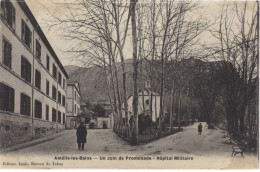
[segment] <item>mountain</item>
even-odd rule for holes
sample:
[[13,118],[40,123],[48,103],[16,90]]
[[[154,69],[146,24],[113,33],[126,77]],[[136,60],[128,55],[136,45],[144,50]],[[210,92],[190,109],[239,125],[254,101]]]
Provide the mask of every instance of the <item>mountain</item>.
[[70,74],[71,74],[77,70],[81,69],[81,67],[73,65],[67,65],[69,66],[64,66],[65,69],[68,75],[70,76]]
[[[100,67],[96,66],[91,67],[87,68],[70,65],[68,66],[64,66],[69,76],[69,78],[68,82],[79,82],[80,86],[81,94],[81,103],[83,104],[88,101],[92,102],[105,101],[109,101],[109,98],[107,92],[107,88],[105,74],[103,70]],[[117,63],[119,83],[119,85],[122,85],[122,74],[120,64],[121,63]],[[125,63],[126,67],[126,71],[130,71],[132,67],[132,60],[126,60]],[[122,87],[121,86],[120,91],[122,91]]]
[[[104,70],[97,66],[89,67],[88,68],[70,65],[65,67],[65,71],[66,70],[69,76],[68,82],[79,82],[81,91],[81,105],[88,101],[93,102],[106,101],[110,101],[108,96],[106,80]],[[161,65],[161,61],[155,61],[153,65],[153,70],[152,74],[149,73],[151,64],[151,61],[145,59],[140,63],[138,65],[138,90],[144,89],[147,85],[149,88],[149,81],[147,82],[151,76],[154,78],[154,91],[158,93],[160,89]],[[195,59],[189,58],[191,59],[185,59],[181,61],[169,62],[165,65],[165,73],[171,73],[172,71],[171,64],[176,66],[176,70],[180,72],[183,77],[190,78],[189,76],[194,74],[199,70],[206,67],[210,63],[201,61],[202,60]],[[132,68],[132,59],[125,60],[126,79],[127,95],[132,95],[133,91]],[[121,68],[120,63],[116,64],[118,72],[119,88],[121,96],[123,92],[122,81],[122,72]],[[168,75],[165,79],[165,87],[171,87],[166,83],[172,83],[171,79],[171,75]],[[175,84],[179,85],[178,84],[179,79],[177,79]],[[214,64],[217,62],[213,62]],[[185,71],[188,70],[189,72]]]

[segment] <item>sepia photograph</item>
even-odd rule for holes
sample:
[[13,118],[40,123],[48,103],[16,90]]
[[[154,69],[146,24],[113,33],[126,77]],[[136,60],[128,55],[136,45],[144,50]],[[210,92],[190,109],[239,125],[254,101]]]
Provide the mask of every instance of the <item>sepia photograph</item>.
[[259,2],[255,0],[218,0],[214,1],[206,0],[43,0],[0,0],[0,153],[0,169],[186,169],[190,170],[207,169],[259,169]]

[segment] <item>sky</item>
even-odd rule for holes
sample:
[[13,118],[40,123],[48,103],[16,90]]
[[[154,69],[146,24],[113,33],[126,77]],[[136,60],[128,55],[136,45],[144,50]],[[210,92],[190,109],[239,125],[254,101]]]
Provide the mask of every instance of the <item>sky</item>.
[[[49,12],[53,13],[54,15],[63,16],[65,15],[66,11],[62,8],[60,8],[60,3],[69,3],[73,1],[74,0],[43,0],[45,1],[39,0],[25,0],[42,29],[53,48],[56,53],[58,56],[61,62],[64,66],[69,65],[79,65],[78,62],[73,61],[71,57],[70,58],[71,54],[64,52],[67,50],[71,47],[71,42],[68,41],[61,37],[61,34],[64,32],[61,30],[53,29],[51,30],[46,26],[47,24],[45,19],[50,17]],[[204,0],[200,2],[201,10],[203,12],[207,19],[213,19],[219,15],[221,4],[222,1],[208,1]],[[128,40],[125,46],[125,50],[126,58],[131,58],[132,54],[132,49],[130,40],[129,42]],[[213,38],[210,34],[206,33],[202,35],[202,42],[206,43],[211,42]]]
[[46,27],[46,24],[45,17],[49,17],[49,13],[48,10],[52,11],[50,12],[62,13],[60,10],[59,5],[54,1],[56,0],[43,0],[45,1],[39,0],[25,0],[37,21],[41,27],[44,33],[55,52],[64,66],[73,64],[73,61],[72,63],[68,54],[64,52],[68,49],[69,45],[67,42],[58,35],[59,31],[53,30],[50,31],[48,27]]

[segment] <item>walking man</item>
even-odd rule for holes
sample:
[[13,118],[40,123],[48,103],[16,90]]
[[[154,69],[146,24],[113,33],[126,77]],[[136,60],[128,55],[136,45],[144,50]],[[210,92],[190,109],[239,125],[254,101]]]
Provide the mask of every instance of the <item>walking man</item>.
[[80,149],[84,150],[84,144],[86,143],[87,131],[86,127],[85,127],[83,122],[81,122],[79,128],[78,126],[77,131],[76,135],[77,133],[77,138],[78,148],[80,151]]
[[198,131],[200,134],[201,136],[202,128],[201,122],[198,126]]

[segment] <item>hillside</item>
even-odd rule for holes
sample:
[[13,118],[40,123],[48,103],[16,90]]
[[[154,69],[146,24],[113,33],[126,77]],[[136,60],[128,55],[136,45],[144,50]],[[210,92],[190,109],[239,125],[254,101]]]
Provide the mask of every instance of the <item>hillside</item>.
[[[71,66],[64,66],[69,76],[69,81],[74,82],[79,82],[81,91],[81,104],[88,101],[92,102],[103,101],[110,101],[107,92],[107,88],[105,75],[103,70],[96,66],[87,68],[75,66],[69,65]],[[174,70],[181,70],[182,76],[186,73],[187,77],[192,74],[186,71],[186,70],[190,71],[194,74],[197,70],[201,68],[205,68],[205,66],[210,64],[199,60],[186,59],[181,61],[175,62],[177,68]],[[143,60],[142,63],[139,63],[138,80],[138,88],[139,90],[143,88],[146,81],[149,76],[150,65],[150,61],[146,60]],[[126,84],[127,88],[127,96],[131,95],[133,92],[132,67],[132,60],[125,60],[125,65],[127,80]],[[153,67],[153,71],[152,75],[154,79],[154,91],[159,92],[160,84],[160,61],[155,61]],[[122,86],[122,71],[119,63],[117,63],[118,76],[119,82],[119,88],[122,95]],[[170,62],[165,65],[165,73],[172,73],[170,66],[173,64]],[[168,87],[167,82],[172,83],[171,79],[169,74],[169,76],[165,78],[165,87]],[[141,78],[141,72],[144,75]],[[177,78],[176,84],[178,84],[178,80]]]
[[[108,101],[109,99],[107,95],[106,80],[104,72],[98,67],[93,67],[87,68],[75,66],[69,65],[71,66],[65,66],[65,70],[66,70],[69,76],[69,78],[68,82],[79,82],[81,91],[81,103],[83,103],[87,101],[92,101],[90,102],[97,101]],[[126,69],[128,72],[131,71],[132,61],[130,60],[126,60]],[[121,78],[121,73],[120,64],[118,63],[117,65],[118,69],[119,81],[120,85],[122,85]],[[129,85],[131,81],[128,81],[127,84]],[[128,77],[133,77],[131,76],[130,76],[128,73]]]
[[82,68],[74,65],[67,65],[69,66],[64,66],[64,67],[66,71],[69,76],[74,72],[77,70],[81,69]]

